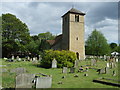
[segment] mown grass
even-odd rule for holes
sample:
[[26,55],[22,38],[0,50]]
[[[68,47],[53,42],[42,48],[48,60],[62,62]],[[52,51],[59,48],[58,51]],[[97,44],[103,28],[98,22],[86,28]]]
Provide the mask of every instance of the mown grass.
[[[52,88],[117,88],[117,87],[106,85],[101,84],[92,82],[94,80],[92,79],[97,79],[101,77],[105,77],[113,79],[118,79],[118,67],[111,69],[110,70],[109,74],[100,74],[99,76],[98,71],[97,73],[95,69],[89,69],[88,72],[70,73],[64,74],[63,75],[62,70],[61,68],[53,69],[52,68],[48,69],[43,68],[39,67],[39,62],[38,64],[34,64],[31,62],[26,61],[24,62],[25,61],[19,62],[5,62],[5,60],[0,59],[0,63],[1,61],[3,65],[7,65],[7,67],[2,67],[8,69],[8,72],[2,73],[2,87],[6,88],[10,88],[10,87],[14,88],[15,86],[15,75],[16,77],[15,73],[9,73],[10,69],[19,67],[23,67],[26,68],[28,74],[29,73],[33,74],[38,73],[43,73],[48,75],[52,75],[53,79],[52,77]],[[106,66],[106,62],[102,60],[100,60],[97,62],[97,66],[91,66],[94,68],[102,68]],[[87,65],[85,64],[90,65],[90,60],[86,60],[88,61],[80,61],[79,66],[85,65]],[[112,76],[112,71],[115,70],[116,70],[116,76]],[[85,73],[89,74],[88,75],[88,77],[84,76]],[[78,74],[78,77],[74,77],[75,74]],[[63,82],[61,83],[63,84],[58,84],[59,81]],[[62,76],[65,76],[64,80],[63,78],[62,80]],[[69,73],[69,70],[68,71]]]

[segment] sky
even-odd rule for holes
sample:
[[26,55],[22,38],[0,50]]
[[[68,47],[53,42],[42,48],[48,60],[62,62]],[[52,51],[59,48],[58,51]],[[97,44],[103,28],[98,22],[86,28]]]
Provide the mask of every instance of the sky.
[[73,7],[83,12],[84,13],[86,13],[85,18],[85,41],[94,29],[96,29],[101,32],[103,33],[103,34],[106,38],[109,44],[113,42],[118,43],[118,2],[2,2],[2,8],[0,8],[0,15],[7,13],[10,13],[14,15],[18,18],[23,22],[26,23],[30,31],[30,35],[36,35],[40,33],[44,33],[48,31],[55,35],[58,35],[62,33],[62,18],[61,16],[63,15],[69,10]]

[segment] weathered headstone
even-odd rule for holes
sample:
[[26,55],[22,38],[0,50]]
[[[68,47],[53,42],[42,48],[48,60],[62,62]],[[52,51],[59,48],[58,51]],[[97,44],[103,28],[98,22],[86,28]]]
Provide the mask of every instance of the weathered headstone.
[[38,60],[36,60],[32,61],[33,64],[37,64],[38,62]]
[[31,82],[34,80],[35,76],[34,74],[20,74],[16,76],[16,88],[33,88],[31,87],[35,84]]
[[114,69],[113,72],[112,76],[116,76],[116,71]]
[[63,67],[62,73],[67,73],[67,67]]
[[104,60],[107,60],[107,56],[105,54],[104,56]]
[[91,59],[91,66],[95,66],[96,64],[96,60],[95,59]]
[[39,61],[43,60],[42,59],[40,55],[39,56]]
[[19,57],[19,56],[17,56],[16,58],[18,61]]
[[88,76],[87,72],[85,75],[84,73],[84,76]]
[[109,63],[107,63],[106,66],[107,67],[109,68],[109,66],[110,68]]
[[75,68],[73,67],[70,68],[70,73],[75,73]]
[[36,88],[51,88],[52,84],[52,77],[37,77],[36,86]]
[[54,57],[54,60],[52,62],[52,68],[57,68],[57,62]]
[[103,67],[101,70],[100,68],[99,74],[105,74],[105,69]]
[[109,73],[109,67],[105,67],[105,72],[106,74]]
[[30,61],[30,57],[28,55],[27,60]]
[[116,62],[118,62],[118,58],[116,58]]
[[35,59],[37,58],[33,57],[33,61],[37,60]]
[[15,59],[13,55],[12,58],[13,61]]
[[78,68],[79,61],[77,60],[75,60],[74,67],[77,68]]
[[16,69],[12,69],[11,68],[10,73],[16,73],[18,75],[19,74],[26,73],[26,69],[24,68],[14,68]]

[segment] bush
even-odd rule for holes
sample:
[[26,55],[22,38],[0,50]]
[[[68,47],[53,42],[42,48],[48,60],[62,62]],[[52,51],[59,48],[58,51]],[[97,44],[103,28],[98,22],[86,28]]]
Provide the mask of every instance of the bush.
[[51,68],[52,64],[52,60],[55,58],[57,61],[57,66],[58,68],[65,67],[72,67],[73,66],[76,59],[76,54],[75,53],[71,51],[67,51],[63,50],[62,51],[54,50],[56,51],[50,50],[45,50],[43,55],[42,58],[41,62],[41,66],[47,68]]

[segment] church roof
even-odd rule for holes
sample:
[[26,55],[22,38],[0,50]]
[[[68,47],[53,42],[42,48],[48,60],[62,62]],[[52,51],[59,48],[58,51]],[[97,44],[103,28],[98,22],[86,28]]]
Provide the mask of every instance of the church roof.
[[71,8],[69,11],[62,16],[63,18],[66,14],[71,13],[77,14],[84,15],[86,14],[74,8]]
[[51,46],[56,45],[62,38],[62,34],[61,34],[57,36],[56,37],[54,40],[46,40]]

